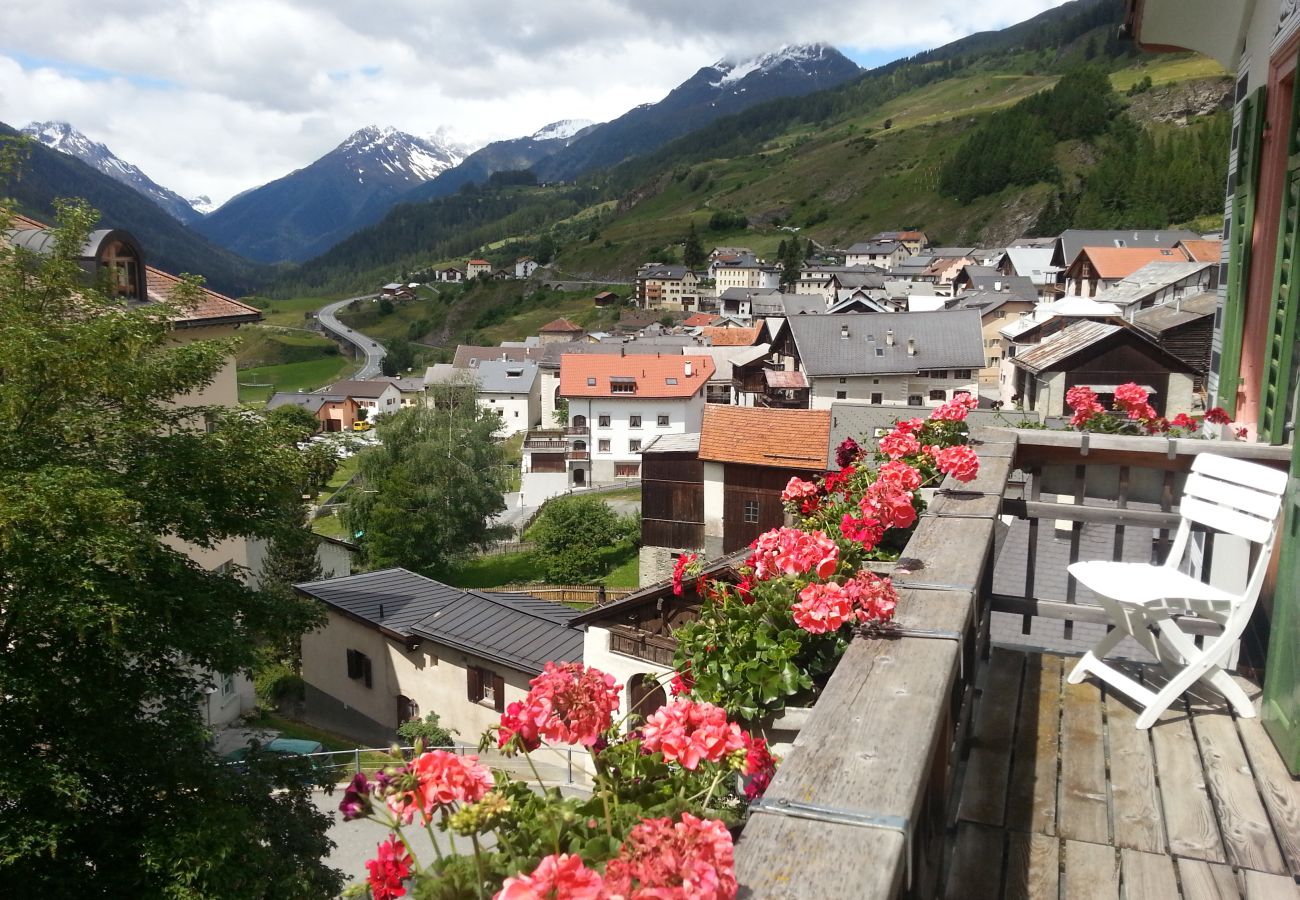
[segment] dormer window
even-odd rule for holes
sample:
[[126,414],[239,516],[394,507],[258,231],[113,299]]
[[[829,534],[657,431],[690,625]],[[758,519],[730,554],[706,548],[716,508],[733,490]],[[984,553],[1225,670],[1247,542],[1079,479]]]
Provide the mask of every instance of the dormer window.
[[122,240],[113,240],[106,243],[101,251],[100,260],[106,275],[107,289],[113,297],[141,302],[147,298],[143,282],[143,267],[138,253],[134,247]]
[[610,378],[611,384],[611,393],[630,394],[635,392],[636,382],[634,378],[622,376],[615,376]]
[[587,377],[587,385],[591,387],[596,386],[597,381],[595,377]]

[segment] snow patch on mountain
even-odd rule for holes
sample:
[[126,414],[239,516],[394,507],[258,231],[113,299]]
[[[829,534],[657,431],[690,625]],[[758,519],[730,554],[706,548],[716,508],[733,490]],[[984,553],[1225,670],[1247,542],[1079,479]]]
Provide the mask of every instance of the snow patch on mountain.
[[583,130],[595,124],[593,121],[585,119],[563,119],[546,126],[531,135],[531,140],[550,140],[571,138]]
[[710,82],[711,87],[720,88],[738,82],[755,73],[762,74],[788,64],[798,68],[803,68],[805,64],[818,62],[826,58],[828,48],[820,43],[809,45],[785,45],[771,52],[737,62],[724,58],[715,63],[711,67],[723,75],[717,82]]
[[205,215],[213,211],[217,206],[208,195],[201,195],[191,198],[187,198],[188,204],[198,213]]
[[391,176],[390,180],[403,180],[413,184],[425,182],[460,163],[466,155],[465,148],[449,140],[442,131],[428,137],[420,137],[403,132],[393,127],[368,126],[355,132],[339,145],[334,152],[343,158],[346,165],[359,176],[367,165],[375,169],[382,168]]

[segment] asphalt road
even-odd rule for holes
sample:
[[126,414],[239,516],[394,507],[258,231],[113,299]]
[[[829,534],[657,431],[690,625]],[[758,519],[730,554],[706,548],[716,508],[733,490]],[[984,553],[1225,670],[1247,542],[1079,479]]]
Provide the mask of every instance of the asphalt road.
[[328,304],[317,311],[317,319],[325,330],[352,344],[365,354],[365,363],[357,373],[351,377],[355,380],[366,380],[381,374],[380,365],[386,354],[386,348],[374,340],[348,328],[337,319],[336,312],[355,300],[369,300],[371,295],[363,297],[349,298]]

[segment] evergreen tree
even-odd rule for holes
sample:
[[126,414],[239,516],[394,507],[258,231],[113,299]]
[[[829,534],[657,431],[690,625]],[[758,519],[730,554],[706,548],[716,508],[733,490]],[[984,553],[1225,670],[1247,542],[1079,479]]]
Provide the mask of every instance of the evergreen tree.
[[683,244],[683,262],[687,268],[693,270],[702,268],[707,260],[707,256],[697,233],[693,221],[689,227],[688,233]]
[[[0,544],[0,755],[8,762],[0,768],[0,876],[32,897],[318,898],[339,893],[342,876],[324,865],[329,817],[316,811],[301,765],[291,771],[253,759],[244,773],[223,764],[210,749],[202,704],[215,672],[244,672],[256,664],[258,644],[293,640],[317,613],[311,604],[290,595],[252,589],[234,572],[200,566],[179,545],[214,547],[227,540],[274,539],[299,519],[304,473],[291,430],[232,409],[174,404],[175,398],[205,389],[227,364],[230,346],[222,341],[176,341],[168,305],[126,306],[86,283],[78,257],[97,214],[82,205],[64,206],[49,256],[39,256],[0,244]],[[185,285],[172,298],[195,301],[196,288]],[[0,228],[6,228],[10,213],[0,208]]]

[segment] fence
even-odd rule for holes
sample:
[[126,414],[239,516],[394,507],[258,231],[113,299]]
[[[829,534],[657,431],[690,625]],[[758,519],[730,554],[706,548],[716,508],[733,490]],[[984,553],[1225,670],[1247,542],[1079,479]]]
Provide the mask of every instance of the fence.
[[509,585],[493,588],[494,591],[527,593],[541,599],[570,604],[583,603],[595,605],[622,599],[632,594],[633,590],[611,590],[600,586],[582,585],[523,585]]
[[476,553],[477,556],[482,557],[495,556],[513,553],[530,552],[536,550],[536,543],[529,541],[495,541]]
[[[531,761],[522,755],[510,757],[492,749],[480,751],[476,745],[458,744],[426,748],[444,750],[462,756],[474,754],[482,765],[524,780],[540,780],[548,784],[562,784],[580,787],[590,787],[591,775],[583,767],[584,754],[580,754],[575,764],[573,748],[542,747],[533,752]],[[304,755],[318,771],[335,773],[338,781],[363,771],[376,769],[397,760],[392,752],[395,748],[406,759],[414,753],[412,745],[394,748],[362,748],[340,751],[327,751]]]

